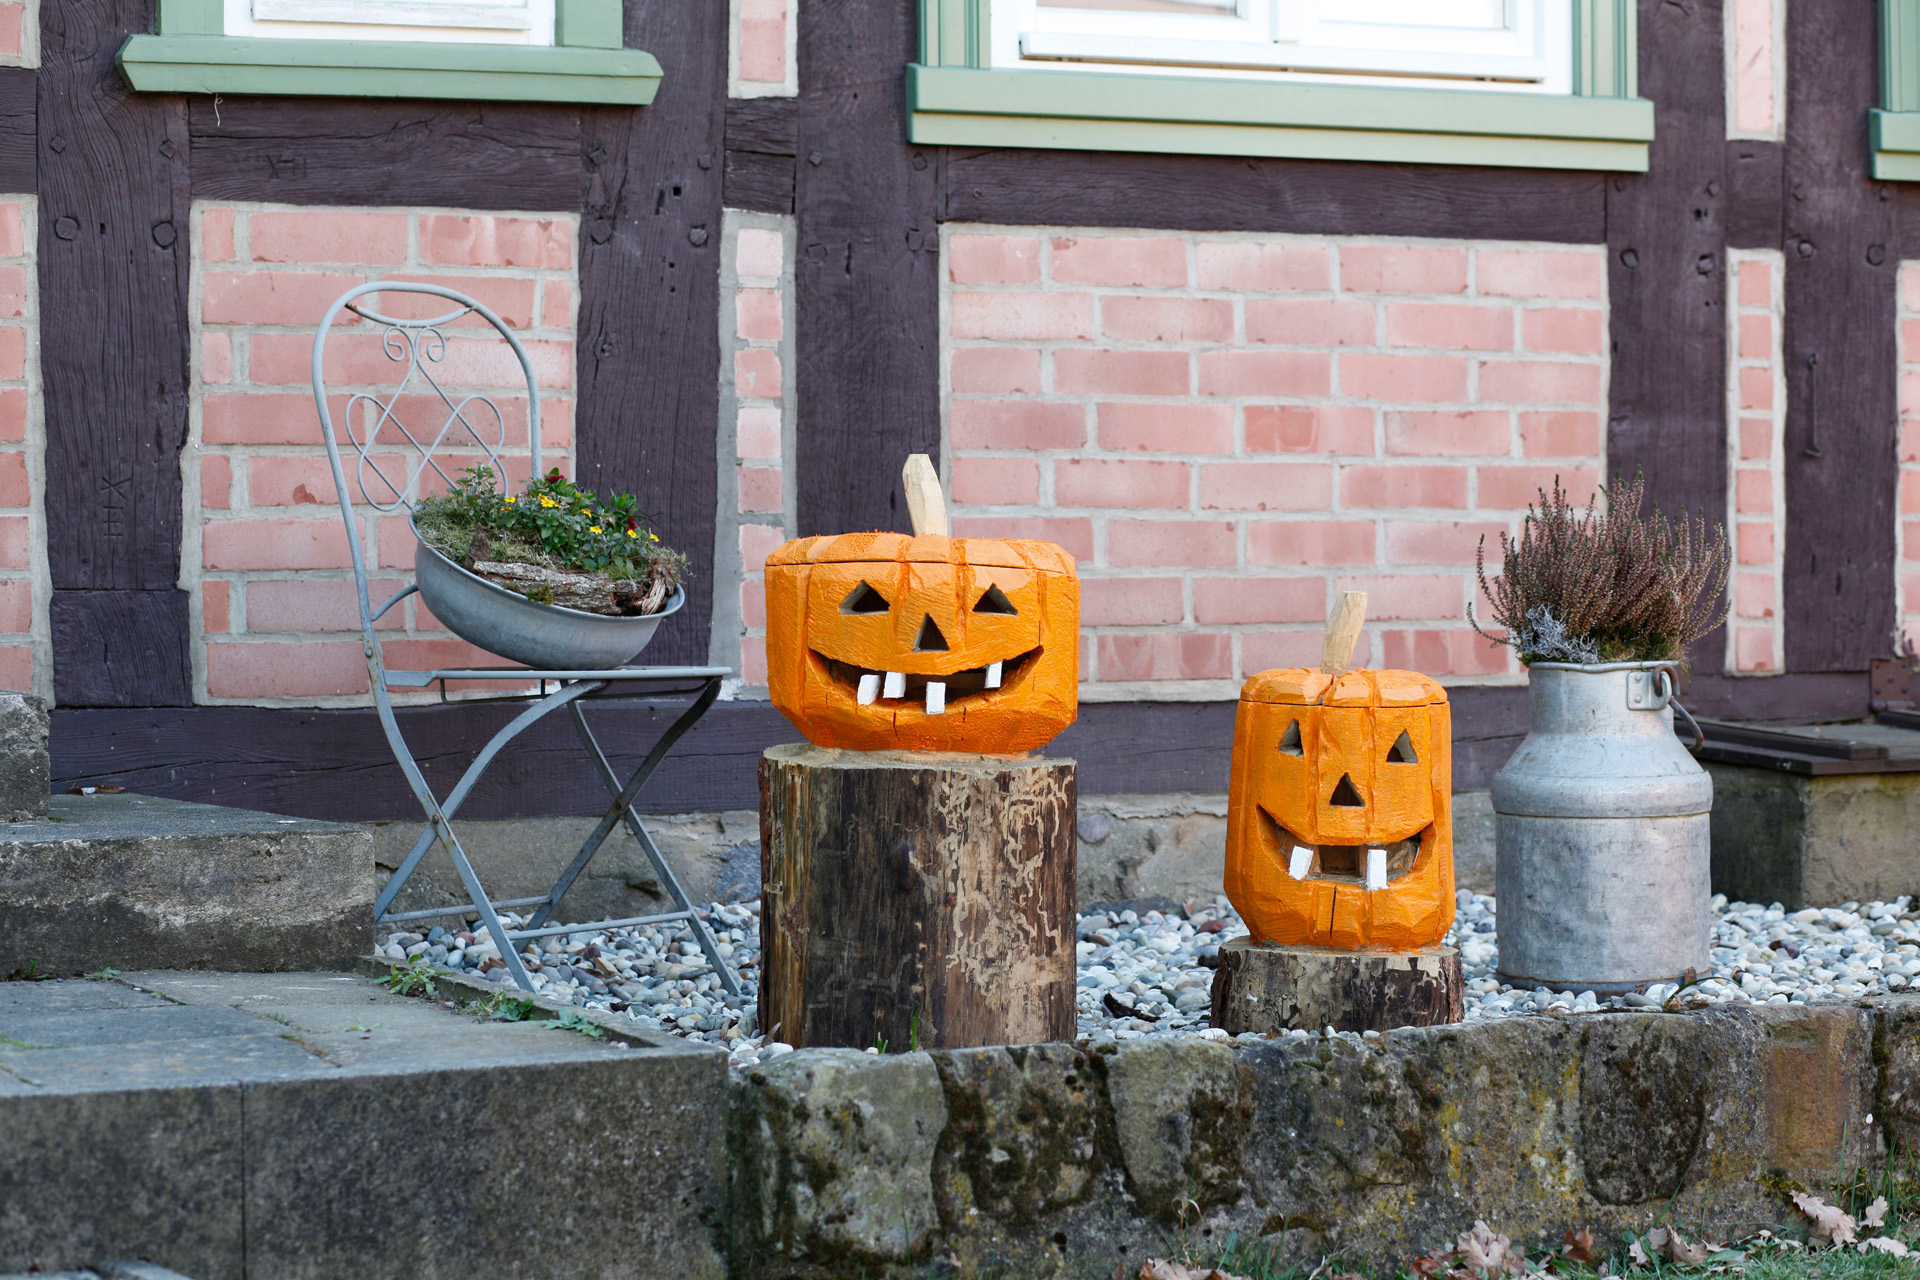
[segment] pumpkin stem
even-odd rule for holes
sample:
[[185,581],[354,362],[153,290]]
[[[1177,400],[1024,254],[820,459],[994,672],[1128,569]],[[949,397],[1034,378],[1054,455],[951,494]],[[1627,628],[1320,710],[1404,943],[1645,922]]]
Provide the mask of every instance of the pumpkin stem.
[[1343,592],[1329,617],[1323,648],[1322,670],[1329,675],[1338,676],[1351,668],[1352,654],[1366,617],[1367,594],[1363,592]]

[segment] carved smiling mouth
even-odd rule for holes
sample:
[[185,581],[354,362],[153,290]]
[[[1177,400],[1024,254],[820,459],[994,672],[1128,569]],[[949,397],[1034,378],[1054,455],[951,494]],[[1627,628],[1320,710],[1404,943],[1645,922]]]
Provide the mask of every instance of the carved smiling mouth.
[[1415,868],[1422,842],[1432,834],[1432,826],[1414,836],[1400,841],[1347,844],[1305,841],[1286,828],[1262,807],[1258,810],[1288,867],[1289,874],[1296,880],[1317,880],[1354,885],[1377,891],[1410,873]]
[[851,690],[859,704],[895,708],[917,705],[930,715],[941,714],[952,704],[984,696],[1013,684],[1018,676],[1042,651],[1037,647],[1010,659],[941,676],[870,670],[827,657],[816,650],[810,651],[835,682]]

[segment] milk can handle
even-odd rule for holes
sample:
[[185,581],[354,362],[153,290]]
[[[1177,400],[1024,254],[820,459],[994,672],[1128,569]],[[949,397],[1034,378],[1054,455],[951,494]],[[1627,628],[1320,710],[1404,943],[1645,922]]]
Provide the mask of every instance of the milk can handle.
[[1660,681],[1666,686],[1664,692],[1669,704],[1676,713],[1684,719],[1694,733],[1694,742],[1687,748],[1691,754],[1697,755],[1706,745],[1706,735],[1697,721],[1676,698],[1672,698],[1672,684],[1670,675],[1664,668],[1656,673]]

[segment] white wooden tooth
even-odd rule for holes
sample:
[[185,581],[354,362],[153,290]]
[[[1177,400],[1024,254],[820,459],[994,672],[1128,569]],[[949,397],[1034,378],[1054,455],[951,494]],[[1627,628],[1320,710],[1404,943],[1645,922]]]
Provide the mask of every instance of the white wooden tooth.
[[1382,890],[1387,887],[1387,850],[1379,848],[1369,848],[1367,852],[1366,888],[1370,891]]
[[1001,688],[1003,666],[1003,662],[997,661],[986,666],[985,687],[991,689]]
[[925,711],[929,715],[944,714],[946,687],[944,682],[929,681],[926,687]]
[[880,688],[880,677],[878,673],[865,673],[860,676],[857,697],[860,705],[870,705],[878,699]]
[[1289,873],[1293,879],[1300,880],[1306,878],[1311,866],[1314,854],[1313,849],[1305,846],[1296,846],[1292,851],[1289,867]]
[[904,696],[905,682],[904,673],[898,672],[886,672],[882,696],[889,698],[899,698]]

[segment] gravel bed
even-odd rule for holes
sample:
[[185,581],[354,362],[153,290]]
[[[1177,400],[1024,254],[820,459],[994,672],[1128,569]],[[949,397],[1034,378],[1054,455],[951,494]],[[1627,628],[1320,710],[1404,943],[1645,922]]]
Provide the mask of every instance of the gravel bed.
[[[1790,1003],[1862,997],[1920,987],[1920,914],[1911,898],[1799,910],[1712,899],[1716,918],[1711,971],[1693,985],[1655,984],[1645,992],[1602,999],[1592,993],[1506,987],[1497,980],[1496,904],[1490,896],[1459,892],[1457,921],[1447,940],[1463,952],[1466,1020],[1596,1012],[1605,1008],[1692,1008],[1721,1003]],[[759,962],[759,903],[749,902],[702,907],[725,955],[740,973],[745,994],[728,998],[685,925],[645,926],[530,940],[523,954],[538,991],[554,999],[624,1014],[651,1029],[716,1043],[741,1067],[791,1051],[785,1042],[767,1042],[756,1025],[755,997]],[[1246,932],[1236,913],[1222,896],[1212,902],[1141,910],[1125,905],[1093,909],[1079,918],[1079,1043],[1099,1048],[1127,1039],[1190,1034],[1225,1040],[1227,1033],[1209,1027],[1210,987],[1220,942]],[[436,927],[429,933],[395,933],[379,937],[378,953],[395,962],[424,956],[425,962],[480,976],[512,989],[496,950],[483,936]]]

